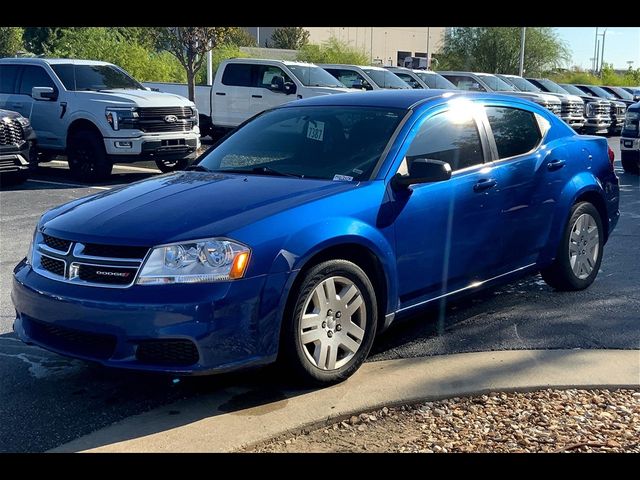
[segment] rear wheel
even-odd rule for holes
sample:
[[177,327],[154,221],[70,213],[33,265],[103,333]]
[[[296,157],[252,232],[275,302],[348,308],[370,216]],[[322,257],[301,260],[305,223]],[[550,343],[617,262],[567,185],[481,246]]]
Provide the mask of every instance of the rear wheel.
[[362,269],[353,263],[345,260],[331,260],[316,265],[306,273],[293,299],[294,304],[283,326],[281,361],[299,378],[308,384],[327,385],[345,380],[357,370],[368,355],[375,337],[377,325],[377,306],[375,292],[370,280]]
[[188,166],[190,160],[186,159],[170,160],[159,159],[155,161],[158,169],[164,173],[173,172],[173,171],[182,170]]
[[601,266],[604,237],[604,233],[601,218],[599,212],[591,203],[585,202],[575,204],[565,229],[554,262],[548,267],[541,271],[542,276],[546,283],[555,289],[564,291],[581,290],[586,288],[593,283]]
[[84,181],[91,181],[102,180],[108,178],[112,171],[113,165],[106,153],[102,137],[99,133],[86,129],[82,129],[71,134],[68,141],[67,156],[69,167],[73,175],[77,178]]

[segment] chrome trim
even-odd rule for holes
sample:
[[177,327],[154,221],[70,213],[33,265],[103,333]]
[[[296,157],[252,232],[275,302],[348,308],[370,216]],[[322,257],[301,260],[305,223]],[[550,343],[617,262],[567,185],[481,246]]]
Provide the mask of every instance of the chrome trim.
[[49,253],[66,256],[70,253],[73,243],[71,242],[67,250],[65,251],[55,249],[49,246],[43,241],[42,243],[38,243],[37,246],[42,250]]
[[420,306],[433,301],[438,300],[451,295],[465,291],[470,289],[479,287],[487,283],[508,275],[527,269],[536,265],[536,263],[532,263],[530,264],[516,269],[496,276],[482,281],[473,282],[466,287],[461,288],[432,298],[407,307],[401,308],[395,311],[394,314]]
[[80,252],[80,248],[84,252],[85,244],[79,242],[74,245],[73,251],[73,256],[78,259],[83,259],[97,261],[108,262],[106,266],[119,266],[121,262],[135,264],[133,265],[123,265],[124,267],[135,266],[140,267],[144,258],[145,258],[147,254],[142,258],[132,258],[110,257],[106,257],[86,255]]
[[101,264],[94,264],[83,262],[72,262],[69,266],[69,271],[74,266],[83,266],[81,265],[96,267],[112,267],[128,269],[135,270],[132,281],[127,284],[111,284],[91,282],[81,279],[80,276],[71,278],[67,276],[66,281],[67,283],[83,285],[88,286],[103,287],[116,288],[127,288],[133,285],[137,279],[138,273],[140,269],[139,267],[107,265]]
[[383,327],[383,331],[387,329],[395,319],[395,312],[385,315],[385,317]]
[[[47,278],[54,280],[66,282],[67,267],[67,263],[65,259],[50,256],[43,254],[40,252],[36,251],[35,254],[40,255],[37,259],[38,266],[31,265],[32,269],[37,273]],[[43,256],[48,258],[52,260],[61,261],[64,263],[64,275],[62,276],[57,275],[45,269],[41,265],[41,258]],[[34,263],[36,263],[34,257]]]

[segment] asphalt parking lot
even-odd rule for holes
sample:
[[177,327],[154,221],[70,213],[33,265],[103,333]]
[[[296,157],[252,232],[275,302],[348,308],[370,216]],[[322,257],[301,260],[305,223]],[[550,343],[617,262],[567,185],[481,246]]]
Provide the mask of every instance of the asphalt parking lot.
[[[178,380],[169,377],[117,371],[91,366],[22,344],[12,333],[14,311],[9,298],[12,268],[25,255],[36,221],[47,209],[73,199],[158,174],[153,164],[117,165],[109,182],[86,186],[72,179],[63,161],[55,161],[41,166],[36,175],[22,186],[6,188],[0,194],[0,376],[0,452],[44,451],[124,418],[185,397],[200,395],[236,382],[253,384],[267,396],[277,394],[278,374],[270,369],[265,374],[250,372],[214,377]],[[375,345],[370,361],[395,358],[487,350],[565,348],[640,348],[640,252],[640,178],[624,174],[617,160],[616,168],[621,184],[621,219],[606,248],[600,274],[590,289],[575,293],[555,293],[536,275],[447,305],[444,311],[425,311],[389,330]],[[619,160],[619,137],[613,137],[609,141]]]

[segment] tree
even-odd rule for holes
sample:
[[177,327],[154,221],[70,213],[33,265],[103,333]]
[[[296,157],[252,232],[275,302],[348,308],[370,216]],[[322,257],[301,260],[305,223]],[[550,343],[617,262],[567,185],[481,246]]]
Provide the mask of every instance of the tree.
[[26,27],[24,29],[23,38],[26,49],[30,52],[36,55],[48,54],[53,43],[59,39],[65,29],[61,27]]
[[206,54],[209,49],[226,42],[227,38],[237,27],[161,27],[160,31],[160,42],[161,46],[175,56],[186,71],[189,99],[194,101],[195,95],[195,80],[198,71],[206,59]]
[[[519,69],[519,59],[521,32],[521,27],[455,27],[445,40],[445,44],[439,57],[440,61],[439,69],[465,70],[492,73],[517,74]],[[536,75],[555,67],[559,66],[570,59],[570,54],[568,48],[559,38],[553,28],[547,27],[528,27],[526,33],[524,68],[528,75]]]
[[329,40],[320,45],[314,44],[309,44],[301,48],[297,56],[297,60],[315,63],[328,63],[345,64],[366,65],[370,63],[370,59],[363,51],[353,47],[332,36]]
[[310,33],[302,27],[278,27],[273,32],[271,36],[271,41],[267,46],[272,48],[283,49],[290,49],[297,50],[303,47],[309,43],[309,39]]
[[255,39],[250,35],[248,31],[243,28],[237,27],[232,27],[232,29],[227,36],[226,43],[238,47],[256,47],[257,43]]
[[16,55],[19,51],[23,50],[24,47],[22,39],[23,29],[18,27],[0,27],[0,58],[5,57],[11,57]]

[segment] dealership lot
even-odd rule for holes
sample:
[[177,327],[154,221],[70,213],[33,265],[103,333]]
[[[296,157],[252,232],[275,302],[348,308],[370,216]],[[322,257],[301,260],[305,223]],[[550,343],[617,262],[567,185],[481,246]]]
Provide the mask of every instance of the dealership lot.
[[[63,161],[43,165],[35,176],[23,185],[0,192],[0,244],[3,251],[0,266],[0,404],[0,414],[4,420],[0,425],[0,451],[43,451],[126,417],[181,398],[205,393],[220,386],[238,383],[258,383],[258,390],[277,396],[278,375],[258,376],[252,373],[175,382],[172,378],[108,370],[94,367],[25,345],[16,340],[11,328],[14,313],[9,297],[12,267],[25,255],[36,220],[45,210],[69,200],[158,174],[153,163],[117,166],[108,182],[86,186],[73,180]],[[531,277],[447,306],[446,315],[436,311],[424,312],[410,321],[396,326],[383,336],[374,348],[370,360],[472,351],[531,348],[639,348],[640,338],[636,312],[640,310],[640,280],[636,277],[640,259],[637,252],[637,243],[640,239],[640,189],[638,176],[625,175],[615,162],[621,183],[621,220],[606,248],[600,275],[593,286],[586,291],[575,293],[555,293],[537,277]],[[611,137],[609,141],[619,160],[619,137]]]

